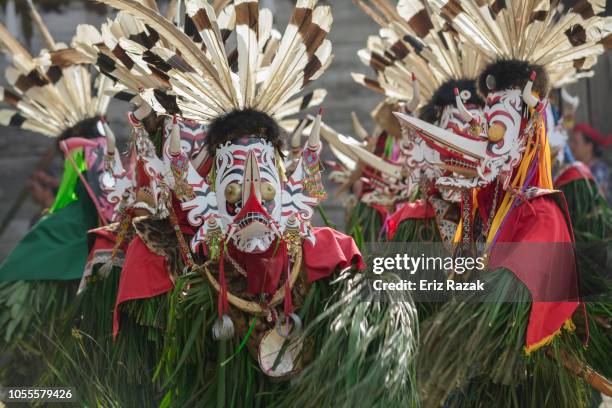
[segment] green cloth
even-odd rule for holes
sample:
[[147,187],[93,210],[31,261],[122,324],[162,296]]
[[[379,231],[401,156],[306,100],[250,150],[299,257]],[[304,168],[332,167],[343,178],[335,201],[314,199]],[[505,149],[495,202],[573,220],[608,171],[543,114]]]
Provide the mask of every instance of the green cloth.
[[[50,213],[54,213],[63,208],[70,203],[75,202],[78,198],[76,192],[77,181],[79,181],[79,177],[72,164],[69,159],[65,159],[64,166],[64,170],[60,186],[53,204],[49,210]],[[82,149],[77,149],[70,153],[76,165],[80,172],[86,171],[87,165]]]
[[0,266],[0,282],[5,282],[39,280],[67,280],[80,279],[88,256],[87,231],[98,226],[98,218],[95,206],[77,176],[75,191],[78,200],[67,203],[64,207],[46,215],[38,222],[34,226],[19,243]]

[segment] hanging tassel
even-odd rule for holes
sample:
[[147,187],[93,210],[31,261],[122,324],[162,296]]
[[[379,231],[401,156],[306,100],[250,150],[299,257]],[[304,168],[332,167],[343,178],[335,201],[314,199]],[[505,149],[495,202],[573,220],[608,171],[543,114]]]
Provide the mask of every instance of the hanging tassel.
[[322,107],[316,117],[303,155],[303,164],[304,176],[302,184],[305,192],[312,197],[321,200],[325,199],[327,195],[324,188],[321,176],[321,167],[319,151],[321,146],[320,143],[320,129],[323,112]]
[[[290,280],[291,273],[289,263],[286,270],[286,276],[284,286],[285,290],[284,305],[284,312],[282,317],[281,315],[277,321],[277,333],[282,337],[288,339],[294,338],[301,334],[303,325],[301,319],[297,314],[293,313],[292,295],[291,291]],[[291,329],[289,319],[293,320],[293,326]],[[283,329],[283,322],[287,329]]]
[[307,146],[304,156],[304,176],[302,184],[305,191],[311,196],[320,200],[324,200],[327,196],[322,180],[321,173],[321,165],[318,153],[314,151],[311,151]]
[[225,277],[224,258],[225,243],[223,241],[220,246],[219,263],[219,283],[220,287],[218,299],[218,319],[214,324],[212,328],[213,338],[216,340],[228,340],[234,336],[234,326],[233,322],[228,314],[229,310],[229,305],[227,295],[227,285]]
[[214,216],[207,221],[208,226],[208,230],[204,238],[208,249],[208,258],[213,261],[219,260],[220,248],[223,243],[223,233]]

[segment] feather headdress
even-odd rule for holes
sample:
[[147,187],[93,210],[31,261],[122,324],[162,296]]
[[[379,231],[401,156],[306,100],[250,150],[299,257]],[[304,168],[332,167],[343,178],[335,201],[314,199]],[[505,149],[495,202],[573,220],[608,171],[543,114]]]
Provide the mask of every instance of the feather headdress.
[[[157,89],[170,92],[170,86],[167,76],[156,68],[154,64],[141,61],[139,65],[127,51],[131,49],[152,49],[158,46],[165,46],[175,50],[173,46],[160,37],[157,32],[129,13],[119,12],[114,19],[108,19],[99,29],[91,25],[82,24],[77,27],[77,34],[75,44],[77,50],[103,73],[123,88],[123,93],[118,97],[136,102],[133,98],[143,89]],[[175,25],[184,27],[183,31],[189,36],[193,36],[194,30],[191,20],[187,19],[187,25],[183,24],[177,13],[178,3],[174,0],[168,7],[166,19],[171,20]],[[231,31],[236,19],[227,12],[219,25],[222,32]],[[154,12],[160,14],[155,0],[145,0],[141,2]],[[228,0],[214,2],[214,9],[219,12],[230,2]],[[153,57],[148,53],[146,57]],[[146,56],[139,56],[140,60]]]
[[[260,11],[258,0],[236,0],[218,13],[205,0],[187,0],[185,4],[187,13],[183,30],[178,28],[157,12],[133,0],[103,0],[103,2],[130,14],[138,19],[148,33],[160,39],[153,44],[144,44],[122,33],[116,42],[134,65],[126,68],[154,73],[161,84],[140,84],[138,91],[141,97],[159,113],[176,115],[203,123],[208,123],[218,117],[234,110],[255,109],[280,120],[305,108],[321,103],[325,95],[325,90],[317,90],[305,96],[294,98],[308,84],[319,77],[331,62],[331,43],[325,38],[331,26],[332,18],[329,6],[316,6],[317,0],[299,0],[284,35],[280,36],[272,27],[272,13],[265,9]],[[229,47],[231,33],[235,33],[236,48]],[[119,58],[114,52],[109,55],[116,63]],[[127,87],[122,78],[114,76]]]
[[439,11],[453,28],[463,35],[469,45],[477,50],[490,63],[500,60],[509,61],[520,61],[543,68],[549,76],[552,86],[557,87],[588,74],[609,41],[612,30],[612,19],[601,15],[605,8],[605,0],[579,0],[571,9],[565,10],[557,0],[487,0],[478,2],[471,0],[432,0],[431,5]]
[[110,98],[108,90],[112,87],[112,81],[105,77],[92,75],[88,66],[83,64],[84,60],[79,54],[65,45],[54,41],[39,15],[30,2],[32,17],[42,34],[47,48],[42,50],[38,56],[34,58],[0,23],[0,48],[12,57],[12,62],[5,72],[5,77],[11,89],[0,88],[0,100],[12,108],[0,110],[0,124],[7,126],[15,126],[52,137],[57,137],[64,131],[86,119],[102,115],[106,112]]
[[[483,60],[475,49],[465,46],[463,39],[448,27],[439,15],[433,13],[425,0],[400,0],[395,7],[390,0],[354,0],[359,7],[376,21],[381,27],[379,34],[368,38],[367,47],[358,52],[361,61],[375,71],[376,78],[369,78],[362,74],[352,74],[355,81],[375,91],[382,93],[391,101],[413,101],[412,110],[416,109],[418,101],[413,99],[418,92],[423,101],[428,101],[441,86],[451,80],[475,79],[483,65]],[[417,84],[419,91],[414,91]]]

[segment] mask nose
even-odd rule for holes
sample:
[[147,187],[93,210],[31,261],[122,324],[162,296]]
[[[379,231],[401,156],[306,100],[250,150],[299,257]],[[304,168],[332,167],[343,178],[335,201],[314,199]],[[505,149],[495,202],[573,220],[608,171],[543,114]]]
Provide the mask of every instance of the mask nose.
[[248,154],[246,159],[242,195],[242,202],[246,203],[251,196],[254,195],[258,202],[261,202],[261,180],[259,168],[255,153],[251,150]]

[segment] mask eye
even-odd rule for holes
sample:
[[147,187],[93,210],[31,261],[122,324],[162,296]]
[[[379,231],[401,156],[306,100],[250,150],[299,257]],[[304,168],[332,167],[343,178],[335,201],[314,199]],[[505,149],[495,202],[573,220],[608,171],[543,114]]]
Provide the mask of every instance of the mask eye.
[[240,184],[236,183],[230,183],[225,189],[225,198],[228,203],[233,204],[237,203],[242,197],[242,189]]
[[274,185],[270,182],[263,182],[261,185],[261,196],[264,201],[269,201],[273,200],[276,194],[276,189]]

